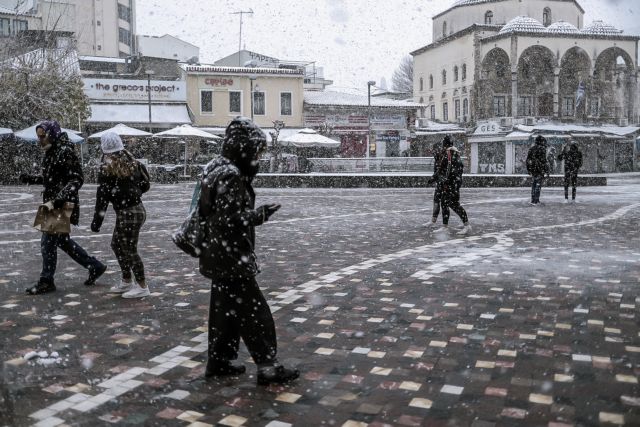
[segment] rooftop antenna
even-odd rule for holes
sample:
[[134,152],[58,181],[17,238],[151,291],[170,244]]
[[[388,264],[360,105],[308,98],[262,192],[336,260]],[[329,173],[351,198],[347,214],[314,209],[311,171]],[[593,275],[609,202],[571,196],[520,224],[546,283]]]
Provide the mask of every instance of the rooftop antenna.
[[241,66],[240,61],[241,61],[240,56],[240,52],[242,49],[242,31],[243,15],[246,14],[253,14],[253,11],[250,7],[248,11],[240,11],[230,13],[232,14],[238,14],[240,17],[239,41],[238,54],[238,66]]

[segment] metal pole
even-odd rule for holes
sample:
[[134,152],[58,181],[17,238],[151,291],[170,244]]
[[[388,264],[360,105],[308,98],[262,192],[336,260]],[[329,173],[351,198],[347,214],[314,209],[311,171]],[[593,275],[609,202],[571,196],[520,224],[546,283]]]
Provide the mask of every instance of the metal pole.
[[371,112],[371,86],[377,83],[374,81],[367,81],[368,93],[368,108],[367,112],[368,124],[367,143],[366,150],[366,166],[368,172],[370,167],[369,161],[370,155],[371,133],[371,118],[370,120]]
[[187,155],[188,143],[186,139],[183,141],[185,145],[184,158],[184,171],[183,176],[187,177]]
[[250,77],[250,100],[251,118],[252,122],[254,119],[254,103],[253,84],[254,78],[252,77]]
[[148,85],[147,89],[148,93],[148,105],[149,125],[149,132],[152,132],[152,119],[151,98],[151,75],[154,75],[153,71],[147,69],[146,73],[148,78]]
[[232,14],[236,14],[240,15],[239,30],[239,36],[238,57],[238,65],[240,68],[241,64],[241,59],[240,52],[242,49],[242,31],[243,15],[246,14],[253,14],[253,10],[249,9],[248,11],[241,11],[230,13]]

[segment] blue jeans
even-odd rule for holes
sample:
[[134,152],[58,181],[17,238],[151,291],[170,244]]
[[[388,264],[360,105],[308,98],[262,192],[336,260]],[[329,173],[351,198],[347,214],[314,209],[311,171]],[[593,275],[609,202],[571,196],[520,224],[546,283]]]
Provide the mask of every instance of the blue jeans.
[[544,176],[533,176],[532,179],[531,201],[533,203],[539,203],[540,201],[540,195],[541,191],[542,183]]
[[57,248],[59,247],[75,261],[85,268],[90,269],[99,267],[102,264],[97,259],[88,255],[86,251],[73,240],[71,239],[69,234],[54,234],[42,233],[41,242],[41,251],[43,262],[43,266],[41,274],[41,279],[46,282],[53,283],[54,276],[57,264]]

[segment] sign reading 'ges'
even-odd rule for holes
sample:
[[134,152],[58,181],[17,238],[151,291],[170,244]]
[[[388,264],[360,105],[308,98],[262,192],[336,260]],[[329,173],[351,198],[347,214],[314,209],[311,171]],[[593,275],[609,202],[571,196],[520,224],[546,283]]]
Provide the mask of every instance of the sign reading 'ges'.
[[149,96],[149,91],[151,91],[151,101],[181,101],[186,102],[186,83],[182,81],[169,81],[151,80],[150,86],[147,80],[102,79],[95,79],[85,78],[83,81],[85,94],[92,100],[133,101],[147,101]]

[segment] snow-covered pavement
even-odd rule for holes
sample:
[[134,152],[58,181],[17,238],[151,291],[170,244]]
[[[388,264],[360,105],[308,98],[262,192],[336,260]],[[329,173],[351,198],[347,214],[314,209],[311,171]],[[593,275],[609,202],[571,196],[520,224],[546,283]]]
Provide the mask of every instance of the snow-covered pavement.
[[154,186],[144,201],[149,215],[141,237],[141,249],[153,296],[140,300],[124,300],[105,291],[118,280],[117,264],[109,246],[114,217],[110,210],[100,235],[88,232],[96,186],[85,186],[81,192],[81,228],[72,234],[89,252],[108,262],[108,272],[93,289],[82,286],[86,273],[62,253],[59,259],[55,293],[31,298],[22,292],[37,279],[41,263],[38,232],[30,227],[39,199],[38,187],[0,187],[0,362],[0,425],[79,425],[119,423],[154,425],[304,426],[325,424],[338,426],[427,425],[554,425],[640,424],[638,289],[640,281],[640,178],[609,178],[610,186],[578,189],[578,204],[562,204],[562,189],[543,188],[540,207],[529,206],[529,189],[471,189],[461,192],[474,231],[466,238],[454,235],[460,220],[452,213],[450,234],[432,233],[426,225],[431,213],[432,189],[257,189],[258,203],[277,202],[284,207],[258,231],[258,253],[263,271],[258,277],[276,318],[281,361],[299,366],[303,377],[289,387],[256,387],[255,370],[244,348],[240,356],[248,367],[247,375],[223,381],[203,381],[209,285],[198,273],[196,261],[178,252],[169,239],[170,232],[181,222],[190,201],[192,185]]

